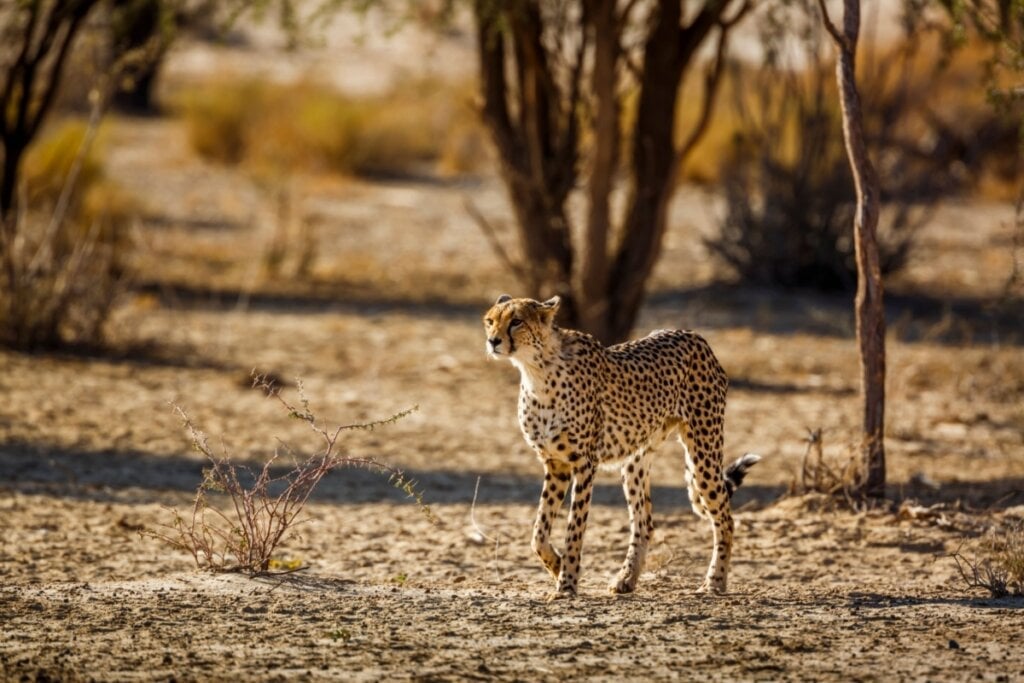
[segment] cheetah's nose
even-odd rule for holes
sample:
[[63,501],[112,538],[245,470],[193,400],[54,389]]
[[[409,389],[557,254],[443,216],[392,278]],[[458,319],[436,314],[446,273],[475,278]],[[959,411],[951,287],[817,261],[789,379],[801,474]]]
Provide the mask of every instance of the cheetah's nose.
[[501,342],[501,338],[489,338],[488,341],[492,351],[497,349]]

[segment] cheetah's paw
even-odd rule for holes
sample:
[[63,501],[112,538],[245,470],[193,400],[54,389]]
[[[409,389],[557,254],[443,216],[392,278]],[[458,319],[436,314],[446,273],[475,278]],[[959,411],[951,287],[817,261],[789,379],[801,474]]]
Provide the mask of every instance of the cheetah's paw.
[[610,592],[614,594],[628,594],[634,592],[636,583],[636,577],[630,572],[624,571],[619,573],[615,580],[610,583],[608,587]]
[[550,603],[561,600],[571,600],[576,598],[577,594],[575,590],[567,589],[558,589],[549,594],[546,601]]
[[720,595],[726,593],[726,585],[724,581],[716,581],[708,579],[704,579],[706,580],[697,588],[695,592],[701,594],[709,594]]

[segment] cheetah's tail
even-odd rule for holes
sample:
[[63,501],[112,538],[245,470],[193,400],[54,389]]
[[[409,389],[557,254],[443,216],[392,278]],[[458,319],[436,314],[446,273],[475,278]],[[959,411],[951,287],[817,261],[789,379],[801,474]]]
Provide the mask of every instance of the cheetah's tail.
[[750,467],[760,461],[761,456],[751,453],[747,453],[726,468],[725,473],[725,483],[728,494],[731,497],[742,482]]

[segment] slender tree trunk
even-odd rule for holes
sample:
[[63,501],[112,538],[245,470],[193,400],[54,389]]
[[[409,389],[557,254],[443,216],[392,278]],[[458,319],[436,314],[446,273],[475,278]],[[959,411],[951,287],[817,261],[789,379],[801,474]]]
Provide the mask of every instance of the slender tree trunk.
[[[686,145],[679,149],[675,139],[677,100],[683,76],[708,35],[718,27],[722,41],[730,26],[752,6],[752,0],[703,0],[696,12],[684,12],[683,0],[654,0],[650,3],[586,0],[548,24],[539,0],[475,0],[474,13],[477,24],[484,120],[494,139],[516,214],[527,282],[535,296],[563,295],[559,322],[584,329],[608,344],[628,337],[643,300],[645,285],[660,252],[667,207],[680,159],[700,136],[705,124],[697,125]],[[586,174],[586,220],[574,246],[566,203],[580,173]],[[638,85],[637,116],[631,131],[620,131],[624,73],[632,67]],[[592,112],[593,136],[587,168],[578,170],[578,123],[583,111]],[[628,171],[629,187],[623,213],[614,217],[611,199],[620,167]],[[639,61],[621,45],[629,25],[644,37]],[[585,76],[589,78],[592,107],[583,108],[579,91]],[[626,134],[632,143],[631,159],[619,161],[621,135]],[[722,18],[730,6],[740,8],[732,22]],[[716,63],[720,67],[724,41],[720,42]],[[703,94],[709,104],[712,87]],[[577,45],[575,59],[567,59]]]
[[862,449],[862,479],[859,493],[863,496],[884,496],[886,476],[884,441],[885,375],[885,321],[882,283],[876,236],[879,214],[880,191],[878,179],[867,152],[863,127],[863,115],[855,78],[855,60],[860,24],[860,0],[845,0],[842,32],[830,20],[823,0],[819,0],[825,23],[838,49],[837,76],[842,111],[844,138],[854,179],[857,201],[854,223],[855,250],[858,273],[858,282],[855,302],[856,330],[860,354],[861,396],[863,414]]
[[[506,8],[499,4],[479,0],[475,5],[483,114],[501,159],[501,170],[516,216],[526,282],[532,296],[561,295],[560,320],[568,326],[580,326],[572,282],[574,258],[566,209],[566,199],[576,180],[576,160],[577,126],[573,109],[578,93],[562,94],[552,77],[541,40],[541,20],[539,7],[533,2],[517,3]],[[564,106],[569,106],[570,116],[561,115]]]
[[576,304],[571,285],[573,254],[569,240],[568,220],[564,212],[564,203],[554,203],[546,194],[544,188],[512,171],[507,170],[503,173],[509,192],[517,221],[520,227],[520,247],[529,265],[525,270],[531,280],[528,284],[532,296],[545,297],[557,294],[563,299],[559,315],[565,324],[576,327],[579,323]]
[[14,3],[0,15],[0,32],[13,44],[9,47],[14,57],[4,73],[0,73],[0,139],[4,156],[0,181],[0,220],[7,224],[15,217],[21,160],[53,104],[71,46],[86,17],[98,0],[66,0],[52,3],[37,2]]
[[[697,30],[697,19],[688,29],[681,29],[681,3],[676,0],[662,0],[658,5],[654,24],[644,50],[644,69],[633,136],[632,156],[630,162],[632,179],[620,245],[616,252],[609,284],[608,335],[615,340],[628,337],[642,303],[646,281],[657,260],[665,227],[665,213],[672,189],[671,184],[676,157],[674,138],[678,93],[683,72],[693,53],[686,50],[693,40],[688,33]],[[713,22],[702,31],[709,30]]]
[[595,104],[594,127],[594,147],[588,191],[589,201],[585,236],[583,241],[579,284],[580,298],[580,320],[582,327],[606,343],[616,339],[610,328],[608,287],[609,275],[609,237],[611,233],[611,197],[614,186],[618,164],[620,137],[620,114],[617,71],[620,55],[619,29],[617,22],[615,0],[596,0],[590,8],[589,21],[593,36],[594,54],[591,81]]
[[163,35],[164,13],[170,10],[162,0],[138,0],[112,8],[112,16],[108,18],[111,28],[112,62],[128,57],[131,63],[126,76],[114,91],[111,104],[114,108],[124,111],[140,113],[153,111],[154,106],[153,97],[159,69],[167,46],[167,36]]

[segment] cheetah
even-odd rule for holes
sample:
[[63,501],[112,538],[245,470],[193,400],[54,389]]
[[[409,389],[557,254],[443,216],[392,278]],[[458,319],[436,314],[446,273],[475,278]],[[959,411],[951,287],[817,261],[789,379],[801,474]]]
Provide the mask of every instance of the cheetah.
[[[583,543],[596,467],[619,466],[630,519],[630,540],[624,564],[608,588],[615,594],[634,592],[654,527],[650,495],[650,461],[653,450],[674,434],[685,449],[685,477],[693,512],[711,522],[713,541],[711,561],[699,592],[722,593],[726,590],[734,527],[730,509],[731,496],[760,456],[748,453],[723,470],[723,422],[728,379],[704,338],[690,331],[659,330],[642,339],[607,347],[586,333],[560,328],[553,323],[561,301],[557,296],[543,302],[501,295],[485,315],[486,350],[491,358],[508,359],[521,372],[518,418],[524,438],[544,465],[545,477],[530,546],[557,583],[552,599],[576,596]],[[572,484],[564,552],[554,549],[549,539],[554,521]]]

